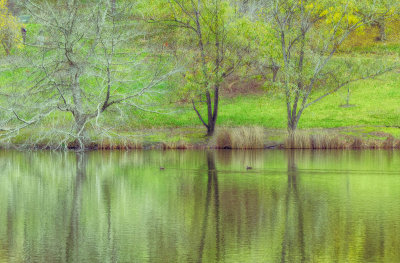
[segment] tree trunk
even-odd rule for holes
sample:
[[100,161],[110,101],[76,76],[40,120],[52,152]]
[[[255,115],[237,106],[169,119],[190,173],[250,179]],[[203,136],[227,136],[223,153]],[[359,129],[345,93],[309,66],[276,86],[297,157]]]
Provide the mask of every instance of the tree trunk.
[[72,70],[75,70],[74,74],[72,86],[72,92],[73,100],[75,108],[73,113],[75,120],[75,126],[76,138],[78,150],[85,150],[87,145],[88,140],[88,136],[86,132],[86,124],[88,120],[88,116],[83,112],[85,111],[83,106],[82,91],[80,87],[80,77],[78,68],[73,67]]
[[207,129],[207,136],[213,136],[215,130],[218,113],[219,107],[219,85],[214,86],[214,103],[212,102],[211,95],[209,90],[206,91],[206,95],[207,115],[207,119],[206,121],[196,107],[194,100],[192,100],[193,108],[201,122]]
[[[211,114],[211,119],[210,117],[208,118],[207,129],[207,136],[212,137],[215,131],[216,122],[216,118],[214,118],[215,114],[215,112]],[[213,112],[211,103],[207,103],[207,107],[209,112]]]
[[208,111],[212,113],[213,114],[209,115],[208,123],[207,136],[213,136],[213,135],[215,131],[216,123],[218,114],[219,104],[219,86],[215,86],[214,91],[214,105],[211,104],[211,100],[210,103],[207,103]]
[[116,9],[116,0],[111,0],[112,13],[114,14]]
[[27,31],[26,33],[26,28],[22,27],[21,29],[21,33],[23,41],[24,46],[26,43],[26,37]]
[[277,80],[279,69],[279,67],[278,66],[274,66],[272,67],[273,77],[273,82],[275,83]]
[[298,120],[300,119],[296,116],[292,116],[288,121],[288,132],[290,133],[294,133],[296,131],[298,124]]
[[288,128],[288,134],[287,147],[289,148],[293,148],[295,145],[295,135],[299,120],[299,116],[290,116],[292,117],[288,117],[288,125],[287,130]]
[[207,132],[207,136],[209,137],[213,136],[213,135],[215,131],[215,125],[214,120],[213,122],[212,120],[208,122]]
[[78,150],[79,151],[83,151],[86,149],[89,142],[89,137],[86,130],[87,117],[84,116],[79,114],[77,114],[73,117],[75,117],[75,126],[76,138],[74,144],[74,148]]
[[10,45],[8,45],[3,39],[2,44],[7,56],[9,56],[11,52],[11,48]]
[[377,22],[377,23],[379,30],[379,34],[378,41],[382,41],[383,42],[387,40],[386,31],[386,26],[385,19],[383,18],[381,19]]

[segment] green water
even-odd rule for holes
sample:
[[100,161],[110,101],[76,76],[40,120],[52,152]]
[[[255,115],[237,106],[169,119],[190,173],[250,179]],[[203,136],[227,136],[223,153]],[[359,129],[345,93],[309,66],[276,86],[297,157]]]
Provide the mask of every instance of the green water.
[[[0,262],[400,262],[400,151],[218,151],[178,151],[96,152],[84,154],[39,152],[26,153],[2,151],[0,157]],[[253,170],[246,170],[246,166],[252,166]]]

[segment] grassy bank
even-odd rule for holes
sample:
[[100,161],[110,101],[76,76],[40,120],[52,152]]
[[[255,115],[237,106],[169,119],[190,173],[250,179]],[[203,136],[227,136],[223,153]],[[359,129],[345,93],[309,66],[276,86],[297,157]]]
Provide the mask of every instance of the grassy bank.
[[[285,98],[283,93],[276,90],[271,85],[259,83],[255,85],[253,80],[241,82],[240,86],[222,90],[222,94],[217,124],[218,130],[213,138],[205,138],[205,131],[193,109],[191,104],[178,96],[180,85],[177,81],[171,91],[171,82],[165,85],[165,91],[154,102],[157,113],[125,108],[123,115],[115,109],[105,112],[99,120],[104,133],[89,127],[93,149],[123,149],[146,148],[178,149],[199,148],[222,148],[237,149],[260,148],[309,148],[313,149],[340,148],[399,148],[400,130],[400,71],[396,70],[375,78],[352,83],[305,110],[299,124],[299,132],[293,140],[288,141],[286,129],[287,124]],[[74,148],[74,143],[66,139],[65,131],[72,127],[73,119],[70,113],[56,112],[39,124],[25,129],[11,139],[2,143],[3,147],[55,148]],[[391,60],[398,59],[400,48],[399,39],[391,37],[388,42],[382,43],[376,42],[366,34],[349,39],[355,43],[347,43],[338,57],[343,56],[357,60],[368,54],[386,58]],[[23,73],[5,71],[0,73],[0,82],[5,85],[24,77]],[[204,114],[206,108],[199,108]],[[64,134],[58,132],[63,128]],[[345,105],[349,97],[349,105]]]
[[[172,103],[165,106],[162,114],[139,111],[132,111],[119,119],[115,119],[116,112],[106,112],[101,121],[104,128],[108,130],[107,136],[99,135],[99,131],[91,131],[94,148],[105,149],[160,148],[170,149],[179,148],[256,148],[289,147],[287,143],[286,118],[284,99],[281,94],[258,87],[251,95],[237,94],[228,94],[222,97],[218,122],[218,131],[215,138],[209,139],[205,138],[205,128],[201,126],[197,117],[190,105],[184,103],[180,104]],[[366,80],[355,83],[350,86],[350,107],[343,107],[347,93],[347,89],[343,89],[322,101],[312,106],[305,111],[299,124],[299,135],[302,139],[297,140],[302,142],[290,147],[299,148],[388,148],[383,143],[387,138],[400,139],[400,72],[394,71],[373,80]],[[72,120],[71,114],[58,113],[39,125],[30,127],[23,130],[14,138],[2,146],[19,145],[26,145],[39,148],[51,148],[55,145],[59,144],[60,138],[45,135],[50,131],[62,126],[68,127]],[[254,126],[259,127],[264,135],[254,144],[247,136],[234,135],[240,127],[247,129]],[[317,139],[322,141],[327,140],[332,142],[319,144],[310,142],[315,135],[323,133],[325,139]],[[230,141],[229,145],[217,144],[216,136]],[[357,146],[353,141],[356,137],[362,142]],[[239,138],[243,142],[234,142],[234,138]],[[67,147],[67,143],[62,147]]]
[[[100,136],[95,134],[91,134],[92,142],[88,148],[95,150],[120,150],[143,149],[258,149],[400,149],[400,128],[377,126],[366,126],[331,128],[300,129],[292,139],[285,129],[264,128],[259,126],[241,127],[219,127],[212,139],[205,137],[201,126],[196,127],[149,129],[126,132],[118,132],[118,136]],[[0,145],[4,148],[35,149],[73,149],[77,146],[75,142],[67,141],[61,145],[59,140],[39,136],[38,130],[27,130],[11,140]]]

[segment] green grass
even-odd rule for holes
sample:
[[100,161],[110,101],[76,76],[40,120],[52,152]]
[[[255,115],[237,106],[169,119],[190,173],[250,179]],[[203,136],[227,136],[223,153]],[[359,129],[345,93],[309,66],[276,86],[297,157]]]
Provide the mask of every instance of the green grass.
[[[373,80],[360,81],[350,85],[351,94],[350,102],[354,107],[345,108],[339,106],[345,103],[347,88],[343,89],[306,109],[299,123],[299,128],[332,128],[352,126],[400,126],[400,72],[392,72]],[[265,91],[265,94],[244,96],[240,96],[233,98],[222,98],[219,113],[218,124],[224,126],[242,126],[257,125],[270,128],[285,128],[287,120],[284,98],[278,95],[272,95]],[[177,109],[172,109],[170,114],[157,114],[142,112],[134,112],[132,117],[127,126],[133,128],[176,127],[188,127],[201,124],[190,105],[184,105]]]
[[[380,139],[382,134],[392,134],[395,138],[400,138],[400,120],[400,71],[396,70],[376,78],[357,82],[348,85],[351,91],[350,103],[355,107],[344,108],[339,106],[345,103],[347,92],[347,86],[337,92],[305,110],[299,124],[300,129],[340,129],[343,134],[358,136],[362,135]],[[127,136],[141,136],[145,142],[176,142],[183,141],[193,143],[204,141],[205,128],[201,124],[190,104],[174,104],[165,102],[177,100],[166,93],[157,98],[156,104],[162,104],[162,115],[138,110],[130,110],[125,118],[117,119],[119,111],[107,111],[101,119],[106,126],[115,127],[115,132]],[[246,126],[263,126],[268,131],[275,129],[281,132],[272,132],[268,139],[281,141],[287,124],[285,99],[283,95],[266,89],[257,95],[241,95],[234,97],[221,97],[217,126],[233,127]],[[378,55],[391,60],[397,59],[400,52],[400,44],[396,42],[386,42],[348,48],[336,57],[339,61],[341,56],[357,60],[366,53]],[[44,129],[58,123],[65,125],[73,121],[70,113],[56,113],[42,123]],[[23,79],[25,71],[21,70],[12,73],[5,71],[0,74],[0,83],[10,83],[14,80]],[[17,142],[22,142],[32,134],[38,133],[40,129],[31,128],[21,133],[16,139]],[[38,26],[31,24],[27,26],[31,33],[39,31]],[[171,89],[171,83],[167,83],[159,88]],[[201,112],[205,113],[205,107],[200,107]],[[90,80],[86,80],[89,85]]]
[[[299,124],[299,129],[338,128],[348,127],[342,133],[356,136],[368,134],[373,137],[380,132],[391,134],[396,138],[400,138],[400,129],[395,127],[400,126],[400,73],[392,72],[373,80],[361,81],[350,85],[351,95],[350,103],[355,107],[345,108],[339,106],[345,103],[346,89],[341,90],[305,110]],[[123,135],[140,136],[144,142],[170,142],[185,141],[193,143],[202,142],[205,130],[190,105],[171,105],[164,108],[164,114],[158,114],[137,110],[133,111],[124,119],[119,121],[116,132]],[[286,110],[283,96],[266,92],[259,95],[238,96],[233,98],[222,97],[218,121],[218,126],[251,126],[255,125],[270,129],[286,130]],[[57,113],[43,124],[51,127],[55,120],[60,119],[67,121],[73,121],[69,113]],[[106,112],[103,119],[105,124],[116,125],[114,112]],[[39,131],[35,130],[25,131],[20,135],[18,141],[21,142],[31,134]],[[273,134],[270,140],[281,141],[284,136]]]

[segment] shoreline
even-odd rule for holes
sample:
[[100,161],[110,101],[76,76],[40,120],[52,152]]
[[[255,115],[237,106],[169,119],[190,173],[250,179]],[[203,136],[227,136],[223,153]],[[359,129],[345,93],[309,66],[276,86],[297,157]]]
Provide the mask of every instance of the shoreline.
[[[384,130],[389,127],[363,126],[327,128],[299,129],[289,141],[287,131],[283,129],[276,129],[253,126],[247,127],[240,127],[219,127],[214,137],[205,137],[202,129],[198,127],[178,128],[169,128],[146,130],[140,130],[133,132],[124,131],[124,136],[113,137],[95,138],[88,144],[86,150],[91,151],[124,150],[205,150],[248,150],[303,149],[313,150],[346,149],[352,150],[363,149],[400,149],[400,127],[395,130]],[[24,137],[16,138],[0,145],[1,149],[32,150],[77,150],[79,144],[70,141],[65,144],[58,141],[34,141],[35,131],[30,133],[26,133]]]

